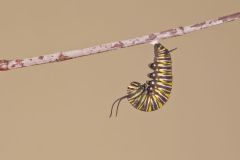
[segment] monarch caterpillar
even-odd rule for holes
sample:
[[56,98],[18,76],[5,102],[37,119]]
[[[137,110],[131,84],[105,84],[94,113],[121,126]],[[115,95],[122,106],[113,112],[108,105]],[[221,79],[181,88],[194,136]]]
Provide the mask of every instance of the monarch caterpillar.
[[120,104],[121,100],[127,98],[127,99],[133,107],[139,110],[147,112],[158,110],[160,108],[168,101],[172,88],[172,62],[170,52],[178,48],[175,48],[171,50],[166,49],[162,44],[158,43],[157,42],[154,46],[154,62],[149,64],[148,66],[153,70],[153,72],[148,74],[148,77],[152,79],[145,82],[147,83],[142,84],[138,82],[132,81],[134,82],[131,82],[127,89],[127,95],[124,96],[115,100],[113,104],[112,105],[111,112],[109,117],[113,116],[112,115],[113,108],[116,102],[118,102],[116,110],[116,116],[117,116],[119,104]]

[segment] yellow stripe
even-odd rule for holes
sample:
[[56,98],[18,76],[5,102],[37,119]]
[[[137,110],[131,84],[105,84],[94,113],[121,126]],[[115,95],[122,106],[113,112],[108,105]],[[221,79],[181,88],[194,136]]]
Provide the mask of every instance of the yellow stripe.
[[131,97],[128,99],[132,100],[130,99],[135,99],[137,97],[141,94],[141,91],[139,91],[135,93],[131,93]]
[[143,94],[141,97],[139,104],[137,108],[137,109],[141,110],[141,108],[142,108],[144,103],[146,99],[146,94]]
[[146,111],[151,112],[153,108],[153,101],[151,97],[149,97],[149,101],[148,110]]
[[152,97],[154,102],[156,103],[158,108],[160,108],[160,104],[161,105],[157,100],[156,95],[153,95]]
[[146,111],[148,111],[150,100],[149,101],[149,96],[147,96],[146,101]]

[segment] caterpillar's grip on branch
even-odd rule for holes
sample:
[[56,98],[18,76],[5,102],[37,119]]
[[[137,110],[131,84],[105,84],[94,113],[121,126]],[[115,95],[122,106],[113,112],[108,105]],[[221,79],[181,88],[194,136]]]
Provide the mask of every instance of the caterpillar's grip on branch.
[[170,97],[171,92],[172,88],[172,82],[173,78],[172,73],[172,62],[170,52],[171,52],[176,49],[176,48],[169,51],[169,50],[165,48],[162,44],[158,43],[154,44],[154,59],[153,63],[150,63],[149,66],[153,71],[153,72],[148,74],[148,77],[152,80],[148,80],[146,83],[142,84],[138,82],[131,82],[127,89],[127,95],[120,98],[115,101],[112,106],[110,116],[111,118],[113,108],[116,102],[118,102],[117,108],[116,111],[116,115],[117,117],[118,108],[120,103],[122,99],[127,98],[127,99],[132,106],[137,109],[142,111],[149,112],[157,110],[163,106],[168,100]]

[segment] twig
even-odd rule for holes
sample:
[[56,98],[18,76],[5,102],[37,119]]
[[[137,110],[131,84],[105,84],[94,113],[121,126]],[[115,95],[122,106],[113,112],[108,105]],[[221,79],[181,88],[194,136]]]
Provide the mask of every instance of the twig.
[[92,47],[79,50],[75,50],[63,52],[59,52],[52,54],[29,58],[24,59],[6,60],[0,60],[0,71],[5,71],[13,69],[37,65],[48,63],[57,62],[63,61],[79,57],[84,56],[92,55],[98,53],[114,50],[116,49],[129,47],[131,46],[143,44],[153,42],[151,41],[169,38],[179,36],[195,31],[201,30],[209,27],[236,20],[240,19],[240,12],[238,12],[233,14],[206,21],[192,25],[187,26],[183,27],[174,28],[166,31],[154,33],[131,39],[118,41],[99,45]]

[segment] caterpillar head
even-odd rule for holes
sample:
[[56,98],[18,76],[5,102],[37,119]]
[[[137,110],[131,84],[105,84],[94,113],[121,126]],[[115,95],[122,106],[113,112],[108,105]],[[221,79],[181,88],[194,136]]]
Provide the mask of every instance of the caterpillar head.
[[134,82],[136,81],[132,82],[131,82],[127,89],[127,94],[130,98],[132,95],[136,95],[136,93],[140,93],[146,90],[147,86],[146,84],[142,84],[138,82]]
[[142,84],[138,82],[131,82],[127,89],[127,95],[124,96],[119,98],[116,100],[114,102],[111,108],[110,116],[108,117],[111,117],[112,116],[113,108],[116,102],[117,103],[116,114],[117,117],[118,109],[118,108],[120,104],[121,100],[125,99],[126,97],[130,103],[132,102],[131,99],[140,95],[141,95],[142,92],[146,91],[147,87],[147,84]]

